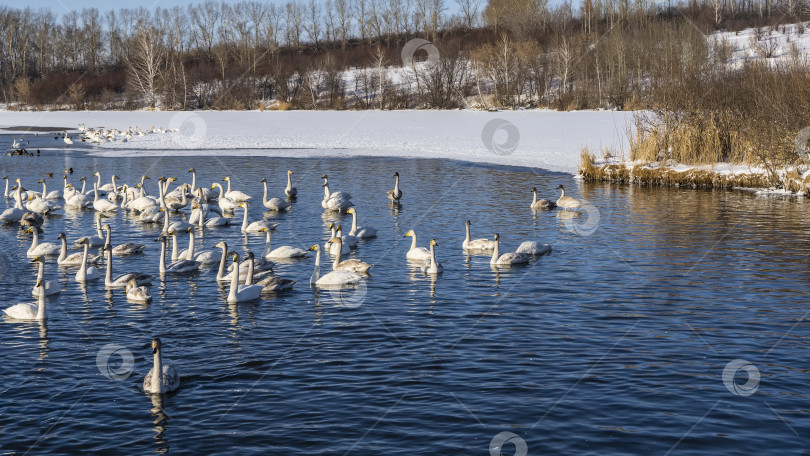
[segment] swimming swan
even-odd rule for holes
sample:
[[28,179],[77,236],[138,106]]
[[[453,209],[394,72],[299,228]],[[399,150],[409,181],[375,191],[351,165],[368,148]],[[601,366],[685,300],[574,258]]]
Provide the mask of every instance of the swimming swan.
[[265,178],[262,178],[261,182],[263,183],[264,191],[262,201],[264,206],[268,209],[278,211],[285,211],[289,209],[291,205],[287,202],[279,198],[275,197],[268,200],[267,197],[268,190],[267,189],[267,182]]
[[135,279],[130,279],[132,280],[128,281],[125,289],[126,295],[126,299],[131,302],[140,303],[149,303],[152,301],[152,297],[148,287],[144,286],[139,286]]
[[58,280],[54,280],[44,281],[44,258],[38,257],[32,261],[39,263],[38,265],[37,284],[41,283],[44,287],[35,286],[32,290],[32,295],[37,298],[43,289],[46,296],[61,293],[61,286]]
[[[239,276],[240,276],[238,255],[234,253],[233,257],[234,272],[233,270],[227,301],[229,303],[234,303],[259,299],[264,286],[251,284],[241,285],[239,283]],[[251,275],[251,271],[249,270],[247,275]],[[249,267],[253,267],[252,262]]]
[[109,289],[112,288],[126,288],[129,281],[131,280],[135,280],[137,285],[141,286],[150,284],[154,278],[152,275],[140,273],[129,273],[120,275],[113,280],[112,265],[112,249],[106,248],[104,250],[106,258],[106,264],[105,287]]
[[377,229],[373,227],[367,226],[357,226],[357,220],[358,216],[357,215],[356,210],[353,206],[346,211],[347,214],[352,214],[352,227],[349,234],[358,238],[367,238],[376,237],[377,233]]
[[287,245],[281,246],[271,250],[271,231],[264,228],[260,231],[266,232],[266,241],[265,248],[262,255],[265,259],[270,259],[301,258],[306,257],[307,251]]
[[411,246],[406,255],[406,259],[414,261],[423,262],[430,258],[430,253],[427,248],[421,247],[417,247],[417,236],[414,230],[409,230],[403,237],[412,237],[412,241]]
[[292,186],[291,177],[291,175],[294,173],[290,170],[288,170],[287,175],[287,185],[285,189],[285,194],[286,194],[288,198],[292,199],[297,197],[297,188]]
[[399,172],[395,172],[394,176],[395,178],[395,185],[393,189],[388,191],[387,194],[388,199],[395,203],[398,203],[402,196],[402,192],[399,186],[400,180]]
[[174,368],[167,364],[163,364],[161,346],[161,341],[157,336],[152,340],[153,361],[153,366],[146,375],[144,379],[143,386],[145,393],[160,394],[176,390],[179,386],[180,382],[179,377]]
[[439,274],[443,272],[443,267],[437,260],[435,254],[435,247],[438,245],[435,239],[430,239],[430,258],[423,263],[421,267],[422,272],[428,274]]
[[506,266],[524,264],[528,263],[532,257],[528,254],[524,253],[511,252],[500,255],[499,250],[499,234],[494,234],[495,246],[490,262],[491,265],[500,266]]
[[[36,303],[19,303],[4,309],[4,313],[13,319],[25,321],[45,321],[47,317],[45,299],[45,293],[40,292]],[[42,283],[38,281],[35,288],[39,288],[40,289],[44,287]]]
[[315,286],[321,288],[339,288],[357,285],[363,280],[363,276],[354,272],[341,270],[332,271],[319,278],[321,263],[321,247],[318,245],[314,245],[309,249],[316,251],[316,257],[314,270],[310,280],[310,286]]
[[339,246],[338,251],[333,262],[333,271],[341,270],[364,274],[368,272],[373,265],[362,261],[358,259],[349,259],[341,261],[341,248],[342,240],[339,236],[329,242],[337,243]]
[[531,205],[531,210],[547,210],[555,208],[557,205],[555,202],[547,199],[543,199],[537,200],[537,190],[535,186],[531,190],[533,194],[533,199]]
[[463,250],[472,251],[490,251],[495,248],[495,241],[484,238],[481,238],[473,240],[471,238],[470,226],[471,224],[470,219],[465,222],[466,235],[465,239],[462,244]]
[[572,197],[565,195],[565,191],[563,186],[561,183],[558,188],[561,190],[561,197],[557,200],[556,204],[561,207],[565,210],[577,208],[581,205],[580,201]]
[[75,279],[77,282],[84,283],[91,281],[97,280],[100,278],[100,274],[97,268],[93,266],[87,266],[88,260],[89,244],[85,242],[83,244],[84,250],[79,270],[75,275]]

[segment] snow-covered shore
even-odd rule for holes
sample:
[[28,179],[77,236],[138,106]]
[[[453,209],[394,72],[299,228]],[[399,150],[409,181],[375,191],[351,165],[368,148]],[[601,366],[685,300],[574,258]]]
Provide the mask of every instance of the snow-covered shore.
[[89,153],[108,156],[165,154],[203,155],[212,153],[306,157],[329,155],[346,156],[357,155],[391,157],[445,158],[476,162],[541,168],[555,172],[576,173],[582,148],[599,151],[609,148],[616,157],[628,156],[627,130],[632,120],[632,112],[598,111],[563,112],[538,110],[488,112],[467,110],[453,111],[226,111],[172,112],[133,111],[23,112],[0,111],[0,128],[12,126],[49,126],[75,129],[79,124],[94,127],[125,129],[137,126],[145,130],[151,127],[180,128],[179,132],[134,136],[128,142],[114,141],[101,144]]

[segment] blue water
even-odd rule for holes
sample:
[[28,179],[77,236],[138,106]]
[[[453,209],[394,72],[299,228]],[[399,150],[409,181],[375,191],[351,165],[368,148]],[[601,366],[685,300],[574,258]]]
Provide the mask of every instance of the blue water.
[[[348,295],[309,288],[314,259],[276,265],[277,274],[298,281],[293,291],[246,303],[227,304],[211,269],[154,282],[151,305],[129,304],[121,291],[107,292],[99,281],[82,288],[73,279],[74,269],[47,264],[46,276],[62,280],[63,292],[49,299],[47,325],[0,320],[0,446],[4,454],[126,453],[215,454],[500,454],[605,454],[798,454],[808,449],[808,291],[810,280],[810,240],[805,200],[759,197],[748,193],[653,189],[580,183],[567,176],[534,169],[507,168],[434,160],[239,157],[227,151],[220,157],[98,157],[78,148],[71,151],[45,149],[40,157],[0,157],[2,172],[33,190],[46,172],[55,172],[48,189],[60,189],[62,170],[72,165],[71,183],[98,170],[106,183],[113,172],[130,184],[149,174],[148,190],[155,195],[157,176],[173,176],[190,183],[189,167],[195,167],[202,186],[231,175],[234,187],[261,198],[261,177],[267,177],[273,196],[281,196],[287,169],[293,170],[300,196],[290,213],[275,216],[253,203],[250,220],[265,216],[281,224],[272,241],[305,248],[326,241],[328,220],[351,224],[350,216],[323,215],[321,175],[328,172],[332,189],[351,192],[363,224],[378,227],[378,238],[363,241],[352,255],[375,265],[363,295]],[[36,269],[25,256],[31,237],[11,225],[0,228],[3,275],[0,294],[4,306],[30,300]],[[531,238],[551,244],[554,250],[526,267],[492,270],[486,256],[467,257],[460,248],[466,219],[471,219],[474,237],[501,235],[504,252]],[[115,242],[143,242],[148,250],[140,257],[114,257],[115,270],[157,273],[159,227],[141,225],[126,214],[108,218]],[[162,338],[164,357],[181,374],[181,389],[163,398],[142,393],[141,384],[151,365],[151,338]],[[531,214],[531,188],[556,199],[558,184],[591,203],[578,218],[556,211]],[[445,273],[433,281],[404,260],[413,227],[422,246],[435,237]],[[61,230],[72,240],[91,231],[92,211],[62,213],[47,219],[41,241],[54,242]],[[251,235],[246,243],[237,226],[205,230],[198,244],[210,249],[222,239],[238,252],[262,252],[264,237]],[[761,373],[751,396],[730,392],[750,379],[744,371],[723,379],[724,366],[738,358],[750,363]],[[108,378],[122,367],[118,354],[99,367],[98,352],[109,343],[132,355],[132,370],[123,381]],[[385,196],[395,170],[402,174],[403,207],[391,209]]]

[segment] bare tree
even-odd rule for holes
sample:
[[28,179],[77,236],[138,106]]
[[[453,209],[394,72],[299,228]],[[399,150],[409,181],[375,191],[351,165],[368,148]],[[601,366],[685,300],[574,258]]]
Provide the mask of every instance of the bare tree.
[[165,66],[166,50],[161,41],[160,31],[155,27],[141,25],[136,33],[129,41],[127,57],[127,62],[129,81],[146,99],[148,106],[155,108],[157,104],[157,81]]

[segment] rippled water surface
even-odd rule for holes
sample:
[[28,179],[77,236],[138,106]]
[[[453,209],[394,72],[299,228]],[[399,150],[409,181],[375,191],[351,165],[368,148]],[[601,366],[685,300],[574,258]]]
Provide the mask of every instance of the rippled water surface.
[[[210,267],[194,275],[169,276],[153,285],[150,305],[129,304],[120,291],[107,292],[99,281],[82,288],[73,279],[74,270],[48,263],[45,275],[62,281],[63,293],[48,299],[47,325],[0,320],[0,405],[0,446],[4,453],[61,454],[82,452],[208,454],[476,454],[570,454],[798,454],[808,449],[808,291],[810,279],[809,218],[804,200],[758,197],[749,193],[651,189],[580,183],[563,174],[434,160],[344,158],[198,157],[100,158],[78,151],[46,150],[41,157],[0,157],[3,173],[34,190],[46,172],[55,172],[48,189],[59,189],[63,168],[72,167],[71,183],[99,171],[106,183],[113,172],[131,185],[146,173],[148,190],[156,195],[156,177],[171,176],[190,183],[189,167],[195,167],[202,186],[232,175],[234,187],[261,199],[261,178],[268,178],[272,196],[281,196],[287,169],[293,170],[300,196],[289,214],[273,215],[254,203],[248,215],[279,222],[273,243],[306,247],[326,241],[330,219],[351,225],[351,216],[323,215],[321,175],[328,172],[333,189],[351,192],[362,224],[378,227],[378,237],[361,242],[354,255],[375,265],[363,295],[313,291],[308,284],[314,259],[276,265],[278,274],[298,281],[293,291],[246,303],[227,304]],[[25,254],[31,238],[11,225],[0,228],[3,277],[0,292],[4,306],[31,299],[36,269]],[[530,238],[551,244],[554,250],[526,267],[492,270],[486,256],[467,257],[461,249],[466,218],[479,238],[499,232],[505,252]],[[159,227],[142,225],[126,214],[108,218],[115,242],[147,243],[144,256],[113,258],[116,272],[157,272]],[[163,398],[146,396],[140,386],[151,365],[151,338],[157,335],[163,340],[164,356],[181,374],[181,389]],[[531,187],[556,200],[558,183],[593,204],[573,219],[558,211],[531,214]],[[434,237],[445,273],[433,281],[405,261],[411,227],[424,247]],[[46,219],[42,241],[53,242],[61,230],[71,239],[91,233],[92,211],[64,212]],[[263,236],[245,237],[234,227],[204,230],[198,245],[210,248],[222,239],[241,254],[263,250]],[[113,354],[106,369],[98,353],[109,343],[134,356],[131,376],[118,382],[108,377],[121,370],[121,357]],[[402,174],[403,205],[396,211],[385,197],[395,170]],[[725,366],[739,358],[752,365],[723,376]]]

